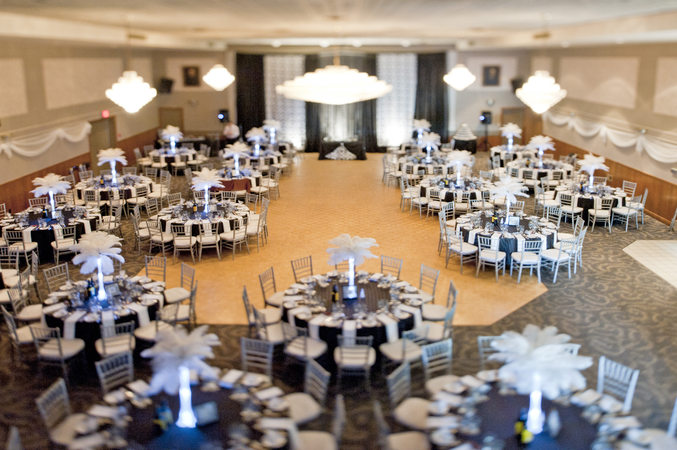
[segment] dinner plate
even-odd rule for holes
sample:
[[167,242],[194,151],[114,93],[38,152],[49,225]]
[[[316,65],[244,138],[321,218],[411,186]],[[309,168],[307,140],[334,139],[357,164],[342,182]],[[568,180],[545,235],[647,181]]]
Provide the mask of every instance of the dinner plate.
[[69,314],[67,310],[68,309],[63,308],[58,310],[53,313],[53,317],[60,318],[67,316]]
[[264,447],[269,448],[278,448],[284,446],[287,442],[286,437],[281,433],[276,431],[272,432],[268,430],[261,439],[261,443]]
[[406,292],[413,293],[417,292],[418,289],[414,286],[408,285],[410,286],[406,286],[405,289]]
[[409,299],[408,303],[412,306],[420,306],[422,303],[422,301],[418,299]]
[[309,276],[301,279],[301,283],[302,282],[306,284],[312,283],[315,279],[311,276]]
[[151,292],[157,292],[155,293],[164,292],[164,288],[161,286],[155,286],[155,287],[150,288]]
[[271,399],[267,402],[267,407],[271,410],[277,412],[283,411],[287,409],[289,406],[288,402],[284,398],[280,397],[276,397]]
[[492,382],[497,380],[498,378],[498,370],[493,369],[495,370],[484,370],[477,373],[477,378],[483,381],[488,382]]
[[372,319],[362,320],[362,325],[365,327],[374,327],[378,325],[378,323],[376,320]]
[[448,430],[450,429],[439,429],[434,431],[431,435],[431,441],[436,445],[442,447],[449,447],[455,445],[459,442],[455,435]]

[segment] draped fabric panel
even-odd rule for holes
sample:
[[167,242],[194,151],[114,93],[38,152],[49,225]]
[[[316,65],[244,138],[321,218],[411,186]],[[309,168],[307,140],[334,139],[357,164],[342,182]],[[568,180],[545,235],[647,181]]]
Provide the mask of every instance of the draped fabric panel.
[[261,127],[266,115],[264,85],[264,60],[263,55],[251,55],[238,53],[236,56],[236,102],[238,122],[242,129],[243,136],[251,127]]
[[[319,151],[322,142],[360,142],[368,152],[377,151],[376,128],[376,100],[370,100],[346,105],[328,105],[306,102],[306,151],[313,152]],[[339,63],[372,75],[376,75],[376,55],[361,55],[359,56],[342,56]],[[307,55],[305,65],[306,71],[312,71],[332,63],[332,56]]]
[[304,55],[264,55],[264,77],[266,108],[266,118],[280,120],[281,127],[279,139],[292,142],[296,148],[302,148],[305,142],[305,123],[306,119],[304,102],[297,100],[292,100],[276,93],[275,87],[287,81],[304,74]]
[[414,116],[417,80],[417,58],[415,53],[403,53],[401,54],[379,54],[376,59],[377,67],[377,75],[379,79],[387,82],[393,86],[393,90],[388,94],[376,100],[377,104],[377,134],[379,146],[398,146],[402,143],[407,141],[411,138],[412,120]]
[[427,119],[431,124],[431,131],[439,134],[443,142],[448,141],[448,101],[447,86],[442,79],[446,73],[446,53],[436,53],[434,54],[419,54],[417,65],[417,80],[416,97],[414,118],[421,119]]

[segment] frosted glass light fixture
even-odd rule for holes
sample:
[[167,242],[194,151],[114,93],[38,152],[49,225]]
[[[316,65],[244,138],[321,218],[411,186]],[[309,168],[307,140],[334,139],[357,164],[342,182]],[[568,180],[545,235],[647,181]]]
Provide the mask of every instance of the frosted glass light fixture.
[[463,64],[457,64],[452,70],[443,77],[443,80],[454,89],[458,91],[461,91],[465,89],[469,86],[476,80],[476,76]]
[[114,85],[105,91],[105,96],[129,113],[135,113],[152,100],[157,95],[157,91],[153,88],[138,75],[136,71],[129,70],[125,70],[122,75]]
[[235,78],[228,70],[228,69],[221,64],[215,64],[202,78],[204,82],[212,88],[218,91],[222,91],[232,84]]
[[536,71],[527,81],[522,87],[516,90],[516,96],[536,113],[541,115],[567,96],[567,91],[561,87],[547,71]]

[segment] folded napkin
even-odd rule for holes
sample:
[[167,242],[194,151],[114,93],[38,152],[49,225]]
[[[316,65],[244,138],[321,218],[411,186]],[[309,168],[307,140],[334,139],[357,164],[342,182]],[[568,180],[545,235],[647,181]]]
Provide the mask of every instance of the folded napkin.
[[476,239],[476,234],[483,231],[481,228],[476,228],[478,229],[472,229],[469,233],[467,241],[469,244],[473,244],[473,246]]
[[89,220],[87,219],[79,219],[78,222],[82,223],[85,229],[85,234],[91,233],[91,224]]
[[421,324],[422,321],[421,312],[420,308],[413,307],[408,305],[400,305],[400,310],[405,311],[412,314],[414,318],[414,328],[418,328]]
[[403,288],[409,285],[410,284],[406,281],[398,281],[400,282],[393,283],[392,286],[399,289],[399,288]]
[[356,320],[345,320],[343,324],[342,331],[344,345],[354,345],[355,341],[356,333]]
[[320,340],[319,333],[319,328],[326,320],[326,316],[321,314],[317,316],[310,320],[308,324],[309,336],[313,339]]
[[48,306],[44,306],[42,310],[43,314],[51,314],[67,306],[66,305],[65,303],[56,303]]
[[262,429],[277,429],[290,430],[293,428],[295,429],[296,427],[293,422],[290,418],[264,417],[263,417],[258,420],[258,426]]
[[524,243],[525,239],[523,235],[519,233],[515,233],[514,236],[516,238],[517,242],[517,252],[522,252],[524,248]]
[[227,388],[232,388],[235,383],[243,376],[244,372],[236,369],[232,369],[224,375],[221,379],[219,383],[222,387]]
[[96,417],[105,418],[111,418],[115,417],[118,413],[118,408],[116,407],[104,405],[97,405],[92,406],[87,412],[88,415]]
[[501,233],[499,232],[494,232],[491,237],[491,250],[499,250],[499,248]]
[[541,248],[544,249],[547,247],[547,237],[544,235],[540,233],[537,233],[533,236],[541,239]]
[[80,310],[81,311],[76,311],[71,314],[64,322],[64,330],[63,335],[64,339],[75,339],[75,324],[83,317],[88,313],[86,311]]
[[284,301],[294,302],[296,301],[303,300],[305,296],[301,295],[285,295],[284,297]]
[[444,402],[448,405],[452,407],[457,407],[463,404],[464,400],[464,397],[444,391],[443,390],[436,393],[433,398],[435,400],[440,400]]
[[284,395],[284,392],[278,387],[274,386],[262,390],[255,393],[255,396],[261,401],[265,401],[271,399],[275,397],[279,397]]
[[484,382],[471,375],[466,375],[462,377],[461,377],[459,381],[460,381],[464,384],[470,388],[476,388],[481,386],[485,384]]
[[150,387],[144,380],[138,379],[126,385],[128,389],[139,395],[145,396],[148,391]]
[[68,444],[68,448],[72,450],[86,449],[99,448],[104,447],[106,443],[106,438],[100,431],[95,433],[75,438]]
[[107,311],[102,311],[101,315],[101,319],[102,325],[106,327],[113,326],[115,325],[115,323],[113,311],[109,310]]
[[458,416],[452,415],[447,416],[431,416],[427,418],[426,422],[426,426],[428,429],[449,428],[456,428],[460,425],[460,421]]
[[382,313],[377,315],[378,320],[384,325],[388,342],[395,342],[398,338],[398,329],[397,322],[393,319],[384,313]]
[[293,326],[295,325],[295,316],[299,314],[310,314],[310,310],[308,307],[304,306],[300,306],[289,310],[287,311],[288,317],[288,323]]
[[[138,321],[140,327],[150,324],[150,321],[147,307],[138,303],[131,303],[126,306],[130,309],[136,312]],[[159,311],[155,314],[159,315]]]
[[37,228],[34,226],[30,226],[25,229],[22,232],[23,239],[24,243],[31,243],[32,241],[31,232]]

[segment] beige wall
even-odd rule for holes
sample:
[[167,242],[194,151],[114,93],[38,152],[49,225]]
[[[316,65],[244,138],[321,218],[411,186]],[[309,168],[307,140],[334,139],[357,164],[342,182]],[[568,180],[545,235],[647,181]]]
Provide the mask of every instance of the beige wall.
[[[121,73],[124,62],[125,49],[73,45],[34,40],[0,39],[0,72],[9,72],[2,77],[11,83],[13,95],[12,102],[17,102],[19,106],[5,105],[0,110],[0,136],[4,138],[15,138],[51,130],[75,122],[99,118],[102,110],[107,109],[116,117],[117,139],[124,139],[157,126],[157,101],[153,101],[138,113],[129,115],[105,97],[103,87],[110,86]],[[62,141],[55,144],[43,155],[33,158],[27,158],[15,154],[11,158],[4,154],[0,154],[0,184],[10,181],[89,151],[88,141],[73,143]],[[138,70],[146,80],[152,82],[148,77],[152,77],[152,61],[150,52],[134,49],[130,68]],[[78,72],[77,83],[68,82],[71,77],[64,76],[59,82],[58,75]],[[101,63],[117,69],[114,73],[101,73]],[[46,96],[47,86],[52,88],[51,97]],[[17,73],[23,74],[23,80],[17,77]]]
[[[677,78],[671,68],[677,66],[677,46],[667,44],[641,45],[620,45],[599,47],[559,49],[548,51],[552,73],[565,89],[571,89],[573,94],[565,99],[553,109],[561,114],[571,114],[582,119],[635,133],[645,128],[648,136],[660,138],[677,143],[677,110],[672,109],[669,105],[677,105]],[[644,153],[637,153],[634,148],[619,148],[598,137],[584,138],[566,127],[554,126],[546,120],[544,124],[544,132],[558,139],[609,158],[675,184],[677,179],[670,171],[670,167],[677,167],[677,163],[672,164],[659,162]],[[546,65],[542,52],[534,52],[533,67]],[[589,95],[585,96],[580,87],[586,81]]]

